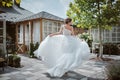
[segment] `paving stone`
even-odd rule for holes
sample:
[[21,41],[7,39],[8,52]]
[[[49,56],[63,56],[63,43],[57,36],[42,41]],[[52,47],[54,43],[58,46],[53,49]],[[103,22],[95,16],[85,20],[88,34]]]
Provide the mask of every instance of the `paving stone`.
[[86,77],[81,79],[79,80],[88,80],[88,78]]
[[0,77],[0,80],[6,80],[10,79],[10,77]]
[[[18,56],[20,56],[22,61],[21,60],[21,64],[24,66],[20,68],[8,67],[6,67],[4,72],[2,71],[0,71],[0,80],[104,80],[106,76],[104,70],[104,68],[107,63],[105,62],[98,62],[91,60],[87,61],[81,66],[79,68],[72,71],[69,71],[67,76],[64,76],[60,78],[50,77],[46,72],[47,68],[42,61],[41,61],[37,59],[31,58],[21,55]],[[119,59],[120,61],[120,56],[110,56],[112,58],[116,59],[115,58],[118,60]],[[93,54],[92,57],[94,57]],[[110,57],[108,56],[106,56],[106,57]]]

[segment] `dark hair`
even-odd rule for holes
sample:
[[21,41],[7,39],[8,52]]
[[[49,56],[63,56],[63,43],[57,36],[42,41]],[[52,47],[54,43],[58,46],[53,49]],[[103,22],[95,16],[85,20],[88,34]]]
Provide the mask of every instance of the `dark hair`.
[[70,18],[66,18],[64,21],[65,24],[67,24],[73,20]]

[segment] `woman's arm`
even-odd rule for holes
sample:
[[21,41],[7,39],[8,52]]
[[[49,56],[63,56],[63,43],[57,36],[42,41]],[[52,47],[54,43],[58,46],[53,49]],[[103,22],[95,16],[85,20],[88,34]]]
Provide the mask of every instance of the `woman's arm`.
[[62,34],[63,28],[62,26],[59,31],[60,32],[53,33],[49,35],[51,37],[55,35],[59,35]]

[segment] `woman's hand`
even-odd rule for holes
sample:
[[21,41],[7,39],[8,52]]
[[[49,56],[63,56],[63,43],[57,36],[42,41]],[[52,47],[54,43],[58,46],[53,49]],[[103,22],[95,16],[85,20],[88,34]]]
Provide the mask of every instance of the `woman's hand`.
[[53,34],[49,34],[50,37],[55,36]]

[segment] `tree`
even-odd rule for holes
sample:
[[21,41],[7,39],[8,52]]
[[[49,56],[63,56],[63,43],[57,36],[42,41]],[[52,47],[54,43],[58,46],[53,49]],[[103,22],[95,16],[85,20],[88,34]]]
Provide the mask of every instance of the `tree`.
[[[12,7],[13,3],[14,3],[13,0],[0,0],[0,7]],[[19,5],[21,1],[22,0],[15,0],[15,3]]]
[[0,0],[0,7],[11,7],[13,5],[13,1],[11,0]]
[[69,4],[69,8],[67,12],[67,16],[71,17],[73,20],[74,24],[76,24],[79,26],[77,27],[90,28],[98,28],[99,32],[99,40],[100,46],[99,53],[98,57],[102,58],[103,57],[102,48],[103,43],[102,42],[102,30],[105,29],[110,29],[111,27],[112,26],[118,24],[120,19],[120,0],[75,0]]

